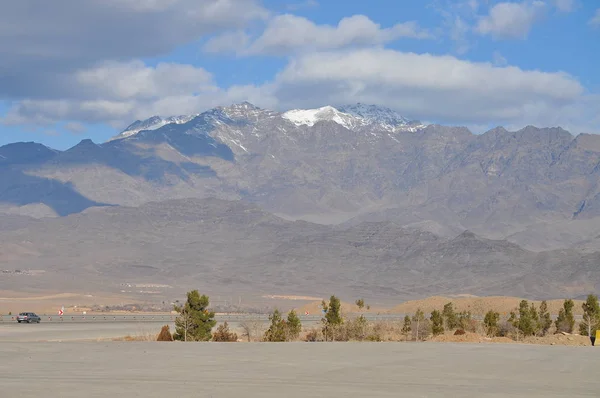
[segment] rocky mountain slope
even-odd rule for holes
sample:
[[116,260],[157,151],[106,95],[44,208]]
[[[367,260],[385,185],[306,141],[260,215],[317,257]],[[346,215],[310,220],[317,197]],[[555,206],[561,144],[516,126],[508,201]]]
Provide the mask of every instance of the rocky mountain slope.
[[405,228],[391,222],[367,222],[346,228],[282,219],[245,202],[214,199],[185,199],[148,203],[138,207],[114,207],[94,208],[64,217],[39,220],[18,220],[21,226],[0,231],[0,262],[13,269],[46,271],[35,276],[7,274],[0,279],[0,289],[13,289],[17,285],[27,290],[61,289],[65,291],[119,292],[123,283],[144,284],[167,284],[175,287],[160,294],[179,294],[189,288],[198,288],[215,295],[231,292],[242,295],[287,294],[326,296],[335,293],[348,300],[361,296],[379,302],[391,302],[440,294],[512,295],[530,298],[557,298],[580,295],[600,287],[600,273],[596,272],[600,253],[583,254],[574,250],[534,253],[504,240],[487,240],[467,231],[451,238]]
[[474,134],[466,128],[424,124],[409,120],[387,108],[360,104],[283,112],[265,110],[245,102],[227,107],[218,107],[196,115],[154,118],[136,122],[108,142],[99,144],[86,140],[66,151],[57,151],[32,143],[20,143],[0,148],[0,213],[40,216],[72,215],[90,207],[115,206],[138,206],[148,202],[173,199],[214,197],[231,200],[241,199],[287,219],[301,219],[327,224],[340,223],[348,227],[366,221],[391,220],[402,226],[452,237],[467,229],[489,239],[507,239],[535,251],[570,247],[590,239],[589,233],[600,233],[594,226],[600,218],[600,135],[573,135],[560,128],[538,128],[531,126],[512,132],[500,127],[481,134]]

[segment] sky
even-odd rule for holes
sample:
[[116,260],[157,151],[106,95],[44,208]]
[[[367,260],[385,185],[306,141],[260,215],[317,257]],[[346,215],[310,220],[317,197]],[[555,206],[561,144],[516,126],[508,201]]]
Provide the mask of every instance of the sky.
[[0,145],[17,141],[36,141],[63,151],[85,138],[102,143],[136,120],[150,117],[201,113],[213,107],[248,101],[258,106],[278,111],[362,102],[390,107],[408,118],[433,123],[466,126],[477,135],[500,124],[513,131],[531,124],[540,127],[562,127],[574,134],[600,132],[600,0],[533,0],[511,1],[477,0],[90,0],[21,0],[6,2],[0,15]]

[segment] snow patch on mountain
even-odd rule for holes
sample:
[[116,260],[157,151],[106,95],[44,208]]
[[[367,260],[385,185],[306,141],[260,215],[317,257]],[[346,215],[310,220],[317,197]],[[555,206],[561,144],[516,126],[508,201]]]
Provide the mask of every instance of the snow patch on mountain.
[[349,114],[341,112],[332,106],[326,106],[316,109],[296,109],[288,111],[282,114],[283,118],[288,120],[298,126],[304,125],[308,126],[312,126],[321,121],[333,121],[349,129],[357,127],[357,124],[361,124],[357,118]]
[[154,116],[148,119],[141,121],[142,120],[137,120],[116,136],[111,138],[109,141],[126,138],[134,135],[144,130],[156,130],[168,124],[183,124],[188,122],[199,115],[197,114],[193,115],[188,115],[172,116],[165,118],[158,116]]
[[366,126],[375,126],[390,132],[405,131],[416,131],[426,126],[417,121],[411,121],[389,108],[358,103],[353,105],[346,105],[336,108],[330,106],[326,106],[315,109],[296,109],[283,113],[282,117],[299,126],[303,125],[312,126],[320,121],[333,121],[349,129],[354,129]]

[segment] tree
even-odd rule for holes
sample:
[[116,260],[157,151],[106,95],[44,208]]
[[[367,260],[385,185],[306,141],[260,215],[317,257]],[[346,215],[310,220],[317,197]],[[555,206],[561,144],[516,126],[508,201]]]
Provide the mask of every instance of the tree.
[[419,307],[412,319],[417,324],[416,329],[416,339],[418,342],[419,338],[419,335],[420,325],[425,319],[425,317],[423,312]]
[[359,310],[361,310],[362,312],[362,310],[365,306],[364,299],[361,298],[361,299],[356,300],[355,304],[358,306]]
[[552,319],[550,313],[548,312],[547,301],[542,301],[539,308],[539,331],[542,336],[546,335],[552,325]]
[[596,330],[600,329],[600,307],[597,295],[589,294],[586,301],[582,304],[583,312],[583,320],[579,326],[580,330],[580,334],[586,336],[592,336],[595,334]]
[[295,310],[291,310],[288,314],[286,325],[286,332],[287,340],[294,340],[298,338],[302,329],[300,318],[296,314]]
[[175,340],[194,341],[209,341],[212,337],[211,332],[216,323],[214,312],[208,311],[209,301],[208,296],[204,295],[200,296],[198,290],[194,290],[187,293],[187,300],[184,305],[180,306],[175,305],[174,310],[181,314],[175,319],[176,331],[173,337]]
[[442,313],[444,319],[446,324],[446,327],[450,330],[457,328],[459,325],[458,319],[453,307],[453,304],[454,303],[450,302],[446,304],[445,303]]
[[213,341],[220,342],[235,342],[239,339],[238,338],[237,334],[229,331],[228,323],[224,321],[224,324],[220,325],[217,329],[217,330],[213,335]]
[[247,320],[240,323],[240,327],[242,330],[242,337],[246,337],[248,342],[252,341],[252,339],[256,339],[257,337],[262,335],[264,329],[264,325],[262,321],[256,320]]
[[484,320],[484,325],[486,332],[487,336],[493,337],[497,335],[499,330],[498,323],[501,315],[497,312],[491,310],[486,313]]
[[463,311],[459,313],[458,313],[456,317],[457,317],[457,326],[464,330],[468,330],[472,332],[475,332],[475,327],[473,324],[471,313],[468,311]]
[[432,334],[435,336],[439,335],[444,333],[444,323],[442,315],[438,310],[434,310],[431,314],[430,319],[432,323]]
[[572,299],[568,299],[563,301],[563,308],[559,310],[558,316],[555,322],[556,330],[557,333],[561,332],[572,333],[574,328],[575,322],[574,316],[572,311],[574,307],[574,303]]
[[525,336],[531,336],[536,334],[539,328],[539,320],[537,311],[533,302],[530,306],[527,300],[521,300],[519,307],[519,313],[518,318],[514,310],[510,316],[509,321],[517,331],[517,339],[518,341],[520,331]]
[[529,312],[529,316],[531,320],[531,331],[532,335],[538,335],[539,332],[541,328],[541,325],[539,315],[534,303],[530,304]]
[[325,315],[322,321],[324,323],[323,332],[326,342],[330,336],[332,341],[334,341],[335,335],[335,329],[343,323],[343,319],[341,315],[341,303],[339,299],[333,294],[330,298],[329,303],[326,303],[323,299],[322,303],[322,307]]
[[409,315],[406,315],[404,319],[404,323],[402,328],[401,330],[405,337],[405,340],[408,340],[408,336],[412,330],[411,325],[411,319]]
[[264,341],[273,342],[282,342],[286,341],[286,331],[285,322],[282,318],[280,311],[276,308],[273,313],[269,317],[271,324],[267,331],[265,332],[264,337]]

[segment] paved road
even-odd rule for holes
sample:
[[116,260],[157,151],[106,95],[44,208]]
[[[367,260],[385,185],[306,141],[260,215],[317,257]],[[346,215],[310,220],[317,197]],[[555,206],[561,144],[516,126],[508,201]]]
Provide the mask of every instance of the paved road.
[[[150,322],[159,321],[164,322],[173,321],[178,315],[170,314],[138,314],[134,315],[112,314],[106,314],[102,313],[85,315],[79,314],[66,314],[62,316],[43,314],[38,314],[41,318],[41,322],[46,323],[94,323],[109,322],[113,323],[118,322]],[[260,320],[268,322],[269,314],[216,314],[215,319],[219,322],[241,322],[245,320]],[[363,314],[365,318],[372,321],[383,320],[392,320],[399,321],[404,318],[404,314]],[[322,316],[313,314],[309,315],[300,314],[299,317],[304,322],[317,322],[321,320]],[[0,325],[5,324],[11,324],[16,322],[16,315],[0,315]]]
[[91,340],[104,339],[128,336],[139,336],[156,335],[164,324],[169,324],[171,331],[176,330],[173,322],[118,322],[116,323],[81,323],[59,324],[55,323],[23,324],[14,323],[10,324],[0,324],[0,342],[19,342],[54,341]]
[[[164,324],[169,324],[171,332],[175,331],[174,322],[167,319],[166,321],[136,321],[102,322],[78,322],[52,323],[42,322],[38,324],[19,324],[15,322],[0,324],[0,342],[16,342],[94,340],[128,336],[147,336],[156,335]],[[242,330],[238,321],[228,322],[229,329],[241,336]],[[317,325],[318,321],[309,321],[303,320],[303,326],[308,328]],[[263,320],[264,328],[268,328],[268,320]]]
[[544,397],[598,397],[600,350],[593,347],[573,347],[491,344],[486,345],[417,343],[161,343],[154,342],[129,343],[0,343],[0,396],[24,398],[35,397],[88,398],[97,397],[205,397],[224,398],[389,397]]

